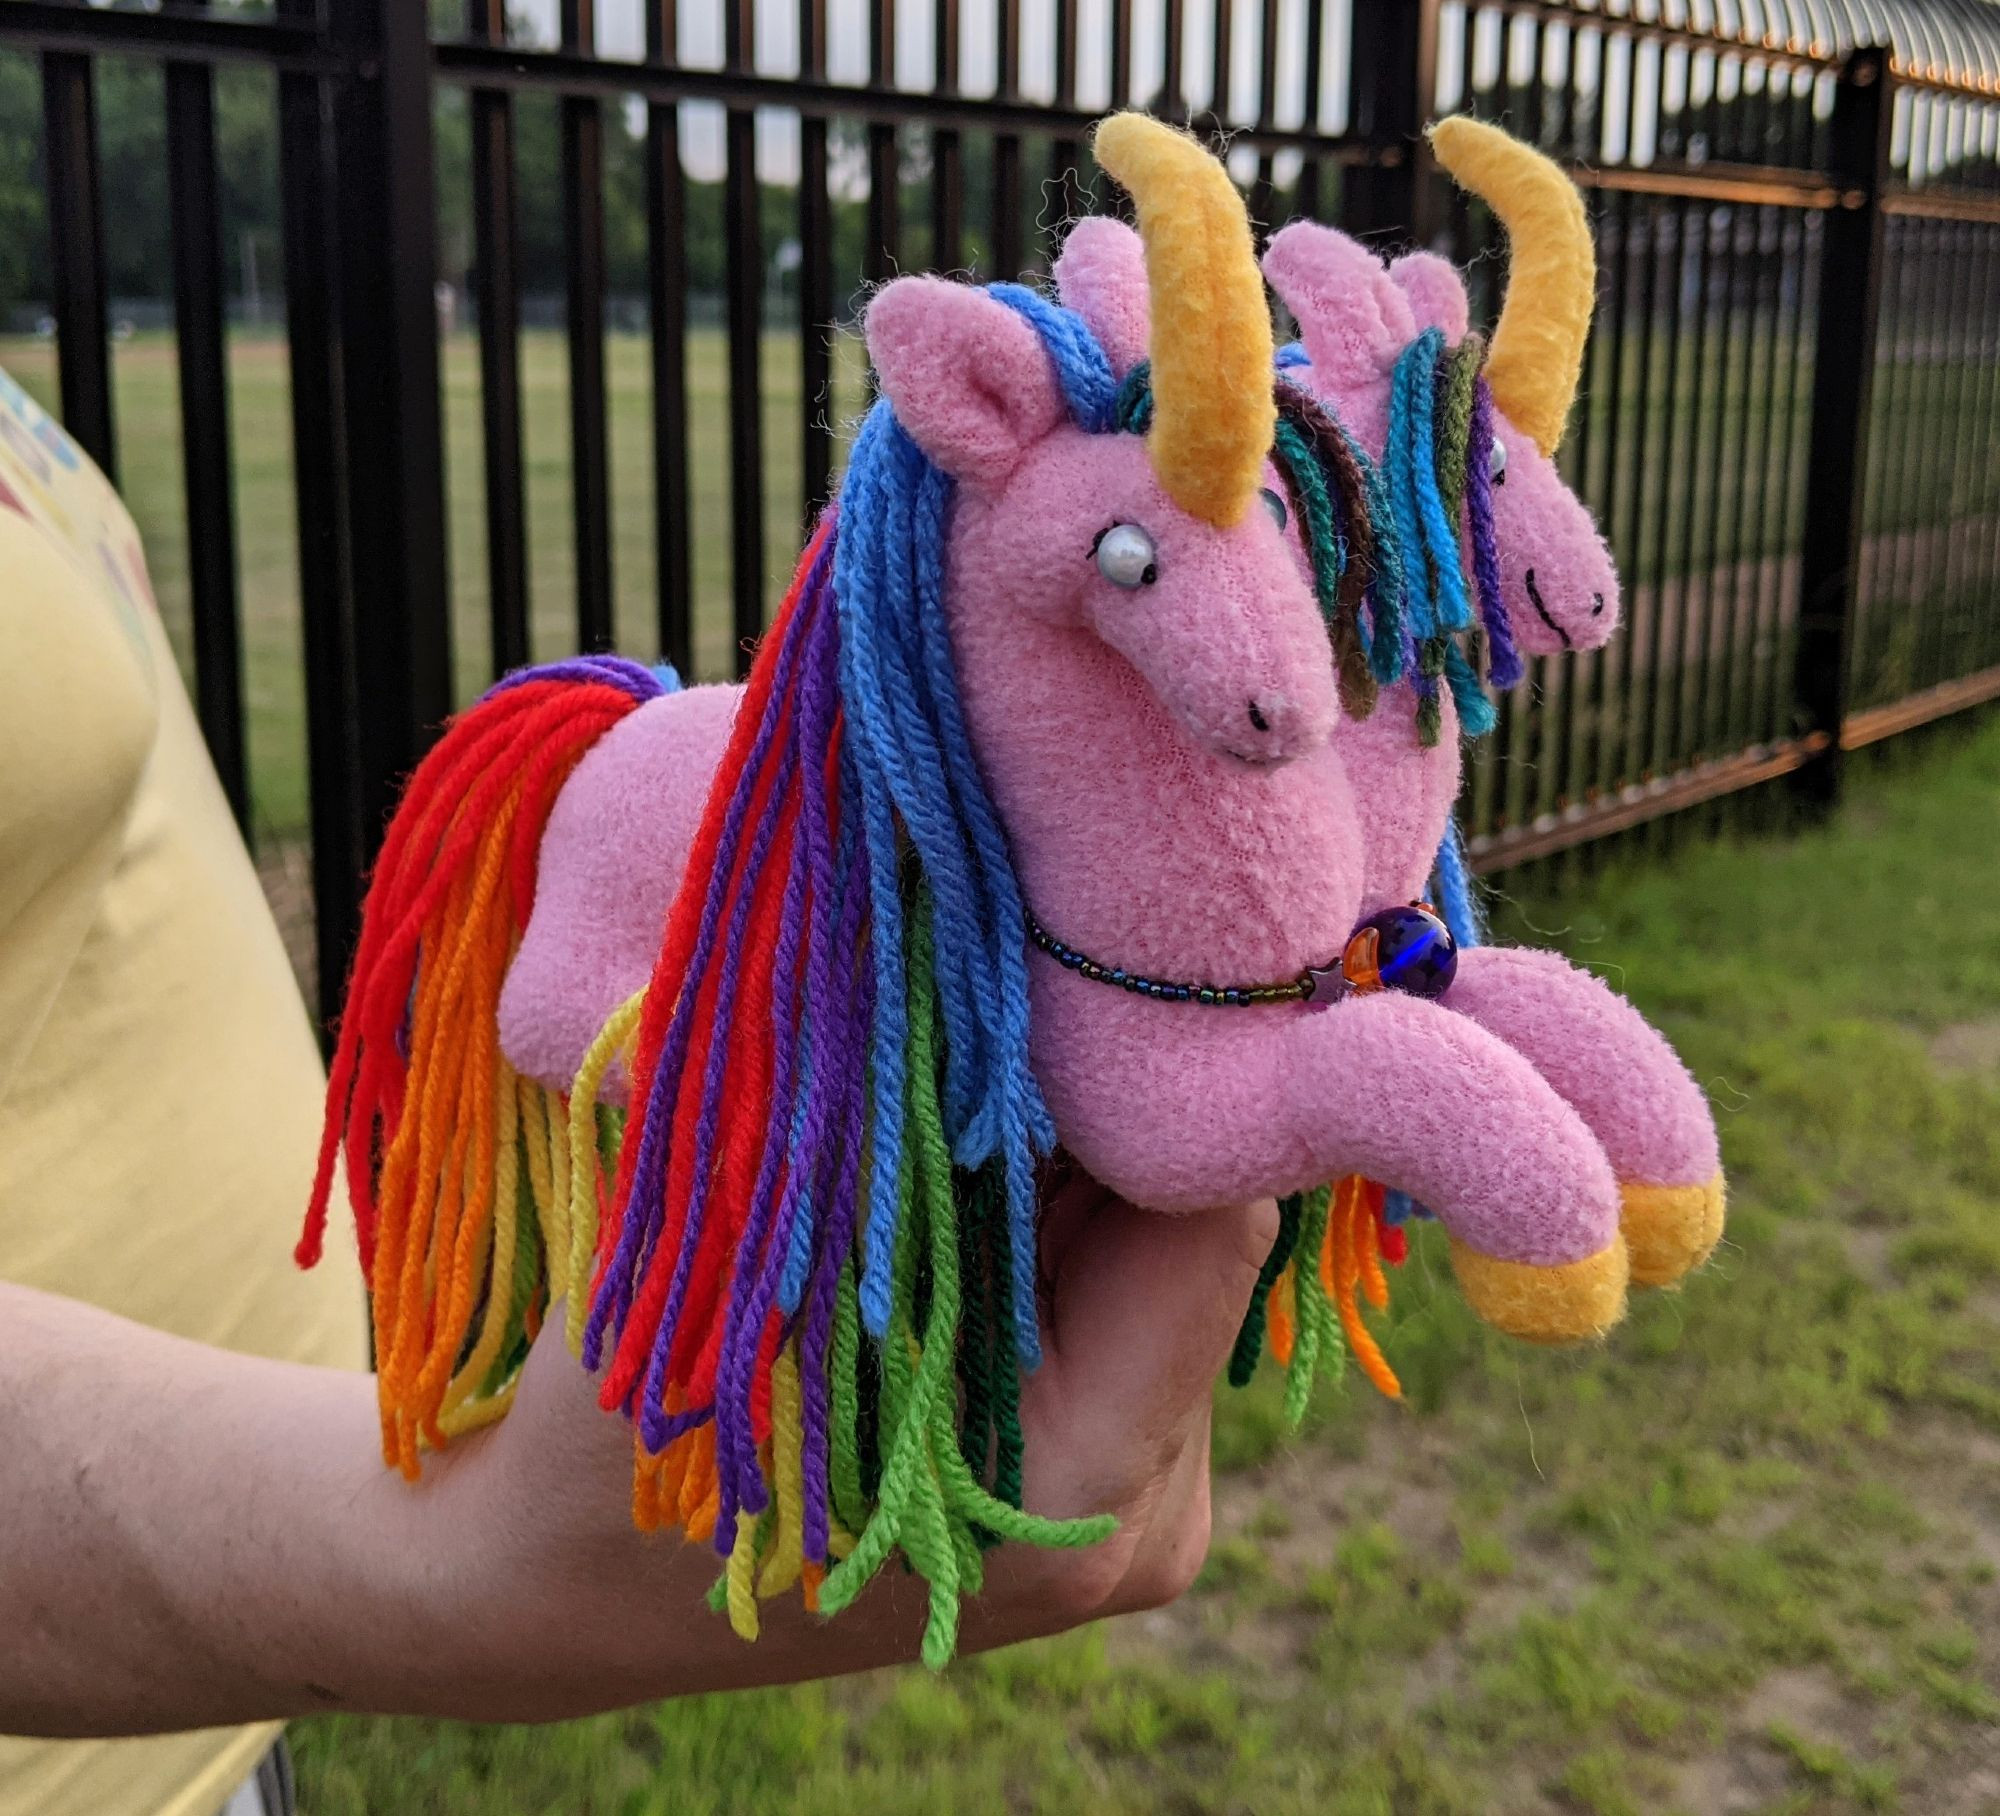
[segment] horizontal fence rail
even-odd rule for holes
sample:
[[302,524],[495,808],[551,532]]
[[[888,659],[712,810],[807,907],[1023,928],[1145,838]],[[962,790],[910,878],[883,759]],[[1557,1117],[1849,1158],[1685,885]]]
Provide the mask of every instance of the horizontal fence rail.
[[[151,541],[179,552],[169,603],[203,725],[233,807],[269,851],[308,850],[320,1001],[336,999],[365,870],[395,784],[454,703],[521,662],[613,644],[705,679],[743,671],[868,392],[852,325],[867,286],[903,269],[1045,273],[1065,219],[1117,203],[1088,161],[1088,129],[1112,105],[1144,105],[1221,137],[1263,231],[1301,214],[1468,263],[1475,320],[1491,320],[1506,260],[1497,224],[1434,171],[1420,129],[1447,110],[1500,120],[1575,172],[1597,242],[1599,313],[1562,463],[1618,559],[1625,625],[1605,651],[1538,660],[1470,761],[1462,813],[1482,870],[1530,861],[1779,779],[1806,800],[1831,795],[1843,754],[2000,693],[2000,26],[1888,0],[1869,10],[1744,0],[1727,34],[1565,1],[1059,0],[1032,22],[1008,0],[975,16],[954,0],[636,0],[548,0],[533,43],[505,0],[385,0],[111,10],[59,0],[0,0],[0,54],[33,68],[48,244],[27,318],[44,312],[56,355],[45,386],[84,448],[125,481]],[[167,204],[161,271],[131,273],[105,213],[134,167],[133,93],[152,106]],[[126,337],[127,291],[171,298],[175,509],[148,506],[137,464],[160,465],[144,377],[169,349]],[[268,147],[271,245],[245,224],[244,136]],[[282,358],[256,336],[272,290],[282,295]]]

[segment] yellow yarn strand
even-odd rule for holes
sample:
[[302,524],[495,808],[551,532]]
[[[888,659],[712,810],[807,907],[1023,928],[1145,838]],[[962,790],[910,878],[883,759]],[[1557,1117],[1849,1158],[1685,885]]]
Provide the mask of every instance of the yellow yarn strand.
[[765,1599],[787,1590],[799,1580],[803,1564],[803,1507],[804,1501],[802,1387],[795,1340],[784,1347],[774,1360],[771,1379],[772,1456],[776,1513],[771,1549],[758,1579],[758,1593]]
[[546,1246],[551,1277],[551,1300],[566,1290],[570,1276],[570,1253],[572,1227],[570,1143],[568,1101],[553,1091],[543,1091],[540,1107],[550,1156],[552,1198],[555,1206],[552,1229]]
[[1435,123],[1428,134],[1434,155],[1460,186],[1487,202],[1507,229],[1510,276],[1484,368],[1496,406],[1548,456],[1555,454],[1577,389],[1596,291],[1595,251],[1586,211],[1576,186],[1551,159],[1496,127],[1461,115]]
[[1150,296],[1153,421],[1148,437],[1148,453],[1161,485],[1179,506],[1203,521],[1225,529],[1242,521],[1255,499],[1275,434],[1272,325],[1245,206],[1224,166],[1191,136],[1144,114],[1115,113],[1097,128],[1093,145],[1098,162],[1133,198],[1144,246]]
[[738,1511],[735,1537],[726,1568],[726,1606],[731,1628],[741,1640],[755,1641],[759,1632],[759,1618],[753,1576],[759,1515],[746,1511]]
[[[555,1114],[553,1095],[529,1079],[517,1078],[517,1099],[521,1145],[525,1151],[529,1188],[541,1232],[545,1272],[549,1277],[551,1298],[561,1290],[557,1275],[567,1265],[567,1193],[558,1195],[552,1161],[551,1122]],[[563,1146],[567,1135],[566,1116],[562,1126]]]
[[599,1171],[596,1110],[598,1093],[613,1059],[629,1050],[644,1006],[644,989],[631,996],[609,1017],[588,1048],[572,1086],[563,1163],[568,1167],[569,1239],[566,1276],[566,1340],[572,1352],[580,1356],[589,1307],[587,1289],[597,1237]]
[[507,1333],[512,1307],[513,1276],[518,1233],[519,1170],[517,1077],[503,1059],[497,1062],[495,1151],[492,1185],[493,1225],[486,1279],[486,1301],[478,1337],[465,1362],[446,1387],[438,1419],[447,1436],[455,1431],[449,1417],[470,1398],[495,1364]]

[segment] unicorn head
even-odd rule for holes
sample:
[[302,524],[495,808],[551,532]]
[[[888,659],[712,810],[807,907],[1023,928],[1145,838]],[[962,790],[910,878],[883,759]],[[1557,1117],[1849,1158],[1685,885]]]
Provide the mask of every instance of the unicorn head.
[[[1534,655],[1595,648],[1606,642],[1619,620],[1616,569],[1588,511],[1563,480],[1554,461],[1577,386],[1594,297],[1595,265],[1588,225],[1574,187],[1550,160],[1496,128],[1461,117],[1434,126],[1430,138],[1441,164],[1499,215],[1510,235],[1511,271],[1501,312],[1484,353],[1468,337],[1468,303],[1462,280],[1446,259],[1420,252],[1384,264],[1356,240],[1314,223],[1294,222],[1275,236],[1263,260],[1266,277],[1299,323],[1313,389],[1372,453],[1392,450],[1392,431],[1402,428],[1398,404],[1416,365],[1445,370],[1433,402],[1458,420],[1435,425],[1441,448],[1455,435],[1485,467],[1466,474],[1469,514],[1490,508],[1492,572],[1474,578],[1498,590],[1505,628],[1489,620],[1495,684],[1517,679],[1505,642]],[[1482,559],[1476,520],[1466,530],[1476,568]]]
[[[1111,120],[1096,140],[1107,169],[1130,186],[1175,278],[1163,277],[1157,249],[1150,363],[1130,344],[1104,343],[1079,318],[1014,284],[977,289],[931,277],[902,278],[881,291],[867,314],[866,341],[889,410],[868,428],[864,458],[903,438],[954,487],[948,556],[957,582],[947,606],[958,646],[1032,634],[1095,642],[1074,658],[1093,670],[1127,672],[1199,753],[1257,770],[1285,764],[1324,745],[1338,709],[1326,633],[1290,494],[1298,479],[1269,465],[1275,430],[1269,319],[1241,208],[1223,170],[1191,140],[1134,115]],[[1207,283],[1173,264],[1175,254],[1200,260]],[[1188,308],[1190,290],[1208,306],[1198,318]],[[918,466],[907,454],[897,464],[906,479]]]

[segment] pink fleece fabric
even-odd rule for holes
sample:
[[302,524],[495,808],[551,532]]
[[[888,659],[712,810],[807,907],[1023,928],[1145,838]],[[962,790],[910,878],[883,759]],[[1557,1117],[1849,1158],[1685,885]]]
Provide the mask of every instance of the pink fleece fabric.
[[1150,339],[1149,304],[1143,245],[1135,229],[1111,217],[1091,216],[1078,221],[1071,229],[1053,268],[1060,300],[1083,317],[1121,378],[1147,356]]
[[[534,909],[501,991],[499,1026],[502,1051],[516,1070],[553,1090],[567,1091],[587,1048],[615,1007],[646,983],[657,958],[669,909],[742,693],[736,686],[702,686],[650,701],[617,724],[581,761],[558,797],[542,839]],[[615,1065],[603,1089],[607,1102],[623,1102],[627,1081]]]
[[1599,978],[1544,950],[1490,947],[1463,953],[1449,997],[1451,1008],[1471,1018],[1526,1057],[1595,1133],[1621,1182],[1676,1186],[1703,1186],[1720,1171],[1719,1145],[1707,1096],[1661,1034]]

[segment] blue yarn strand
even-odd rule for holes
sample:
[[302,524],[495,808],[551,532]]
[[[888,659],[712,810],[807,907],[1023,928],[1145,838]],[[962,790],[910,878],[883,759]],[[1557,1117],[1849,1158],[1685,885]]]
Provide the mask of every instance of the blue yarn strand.
[[1115,410],[1119,386],[1106,354],[1082,317],[1026,286],[1008,281],[987,285],[987,294],[1019,313],[1037,330],[1063,389],[1071,417],[1080,428],[1092,434],[1110,433],[1116,426]]
[[1435,861],[1435,883],[1437,900],[1453,939],[1461,949],[1473,949],[1486,944],[1488,936],[1482,906],[1477,895],[1456,816],[1449,819]]

